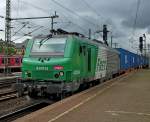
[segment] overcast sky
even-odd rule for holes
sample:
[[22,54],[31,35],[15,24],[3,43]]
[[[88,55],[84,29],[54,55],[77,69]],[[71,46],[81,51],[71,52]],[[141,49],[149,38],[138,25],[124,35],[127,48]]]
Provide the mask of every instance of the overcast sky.
[[[133,28],[135,20],[137,5],[137,0],[11,0],[12,6],[11,18],[26,17],[49,16],[54,14],[55,10],[60,17],[54,20],[58,23],[54,26],[55,29],[60,28],[70,31],[77,31],[84,34],[88,35],[88,29],[91,28],[94,37],[94,32],[98,30],[102,30],[102,25],[107,23],[109,29],[112,33],[114,38],[113,41],[119,43],[119,47],[131,49],[137,47],[138,47],[138,37],[144,33],[148,34],[147,35],[147,41],[149,40],[150,26],[150,18],[149,14],[150,8],[150,0],[142,0],[138,12],[137,23],[134,30]],[[24,38],[18,39],[24,35],[35,30],[38,30],[30,34],[33,35],[44,34],[48,34],[51,26],[50,19],[46,19],[42,20],[36,20],[12,21],[12,40],[18,42],[24,40]],[[5,17],[5,0],[0,0],[0,15]],[[4,29],[4,20],[0,18],[0,29]],[[18,30],[23,27],[24,24],[26,25],[24,29],[20,29],[19,33],[14,33]],[[0,32],[1,38],[3,38],[3,32]],[[96,38],[99,35],[95,35]],[[22,22],[27,22],[25,23],[22,24]]]

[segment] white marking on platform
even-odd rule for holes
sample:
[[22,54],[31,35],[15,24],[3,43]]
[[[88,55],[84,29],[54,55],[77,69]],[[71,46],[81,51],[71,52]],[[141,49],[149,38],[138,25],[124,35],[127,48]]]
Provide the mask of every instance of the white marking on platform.
[[106,113],[117,114],[131,114],[141,116],[150,116],[150,113],[143,113],[139,112],[141,113],[137,112],[133,112],[123,111],[105,111]]
[[[63,116],[74,110],[78,108],[82,105],[86,103],[100,94],[111,88],[113,86],[119,83],[119,81],[121,81],[125,79],[126,78],[128,77],[126,76],[124,77],[120,79],[119,79],[118,83],[117,81],[113,83],[105,88],[99,91],[93,95],[84,100],[78,104],[74,106],[66,111],[60,114],[48,121],[49,122],[53,122],[57,120]],[[128,76],[130,76],[129,74]]]
[[112,116],[119,116],[119,114],[115,113],[111,113]]

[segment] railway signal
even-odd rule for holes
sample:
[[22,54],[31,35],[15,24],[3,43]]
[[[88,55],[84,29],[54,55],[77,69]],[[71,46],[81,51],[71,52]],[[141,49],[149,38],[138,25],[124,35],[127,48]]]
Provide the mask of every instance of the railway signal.
[[101,33],[102,31],[103,35],[103,39],[104,43],[108,46],[107,37],[108,39],[108,33],[111,31],[108,31],[107,26],[108,25],[103,25],[103,30],[99,30],[94,33]]
[[109,30],[108,32],[107,27],[107,25],[103,25],[103,39],[105,44],[108,45],[107,39],[108,35]]
[[143,37],[139,37],[139,47],[141,54],[143,51],[143,40],[144,42]]

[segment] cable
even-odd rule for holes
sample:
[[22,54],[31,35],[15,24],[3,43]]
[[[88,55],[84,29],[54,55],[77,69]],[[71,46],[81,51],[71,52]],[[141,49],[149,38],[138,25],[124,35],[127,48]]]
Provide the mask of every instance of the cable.
[[51,10],[45,9],[43,8],[35,5],[31,3],[21,0],[21,2],[22,2],[32,7],[34,7],[34,8],[39,10],[45,13],[50,14],[49,10],[50,11]]
[[94,13],[99,17],[103,17],[101,15],[97,13],[97,11],[90,5],[89,4],[89,3],[84,0],[79,0],[83,2],[84,2],[85,5],[93,11],[93,13]]
[[36,31],[44,27],[42,26],[38,28],[37,28],[26,34],[23,34],[25,35],[16,39],[12,40],[13,42],[22,38],[26,36],[31,36],[29,35]]
[[24,22],[23,20],[23,22],[18,20],[14,21],[21,24],[27,24],[33,27],[29,27],[31,28],[35,28],[43,26],[45,29],[49,30],[49,28],[47,28],[47,27],[42,25],[36,24],[30,21],[31,22],[28,21]]
[[134,37],[135,34],[137,22],[139,9],[140,9],[141,0],[137,0],[137,5],[135,17],[133,25],[133,30],[132,34]]
[[20,31],[24,28],[25,28],[27,24],[25,24],[13,34],[12,37],[14,36]]
[[[23,24],[27,24],[31,26],[29,29],[34,28],[40,28],[38,29],[32,30],[34,31],[38,31],[40,29],[42,33],[44,33],[45,29],[46,30],[50,31],[48,30],[50,29],[44,26],[39,25],[31,22],[30,23],[28,22],[20,22],[21,24],[25,23]],[[21,32],[21,28],[20,31],[16,32],[19,34],[20,34],[20,36],[22,37],[20,37],[16,39],[14,39],[14,41],[22,38],[29,35],[30,34],[34,32],[31,32],[33,31],[27,33]],[[41,30],[41,28],[45,28],[43,29]],[[23,33],[23,36],[21,36],[22,35]],[[33,26],[34,26],[34,27],[33,28]]]
[[[21,0],[20,1],[29,5],[39,10],[49,14],[48,10],[46,9],[44,9],[40,7],[36,6],[31,3]],[[72,21],[71,22],[68,18],[69,21],[70,22],[75,25],[83,31],[86,32],[88,31],[86,30],[79,25]],[[22,22],[19,22],[18,20],[18,22],[22,24]],[[91,24],[93,24],[92,22]],[[49,30],[48,28],[47,30]],[[66,16],[66,18],[67,18],[67,17]],[[86,21],[87,21],[87,20],[86,19]],[[31,23],[31,22],[30,21],[30,23]],[[71,23],[69,23],[69,24],[70,24]],[[45,28],[45,30],[46,30],[46,29]]]
[[84,18],[72,10],[66,7],[54,0],[50,0],[53,2],[64,9],[65,9],[69,12],[80,18],[85,21],[86,21],[91,24],[95,26],[97,25],[87,19],[85,18]]
[[87,33],[87,30],[82,27],[74,22],[72,21],[62,13],[61,13],[65,18],[65,19],[69,21],[76,26],[80,28],[83,32]]
[[[38,6],[35,6],[34,4],[21,0],[21,2],[25,3],[39,10],[49,14],[49,13],[47,9],[44,9]],[[73,24],[79,27],[80,29],[85,31],[86,30],[82,28],[82,27],[71,21],[72,23]],[[67,18],[67,17],[66,16],[66,18]],[[69,21],[70,21],[70,20],[69,19]],[[93,23],[92,22],[92,24],[93,24]]]
[[134,21],[133,23],[133,27],[131,39],[129,39],[129,42],[131,43],[131,47],[133,50],[133,43],[135,42],[134,39],[136,29],[138,17],[139,9],[140,11],[141,0],[137,0],[137,4],[136,9]]

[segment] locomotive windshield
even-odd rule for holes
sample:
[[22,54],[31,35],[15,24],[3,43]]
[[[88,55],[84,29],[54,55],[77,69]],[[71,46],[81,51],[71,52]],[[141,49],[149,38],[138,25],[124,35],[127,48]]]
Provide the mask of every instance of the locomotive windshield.
[[45,39],[35,39],[32,47],[32,53],[40,53],[44,54],[42,53],[53,54],[63,54],[64,52],[66,42],[66,38],[49,38]]

